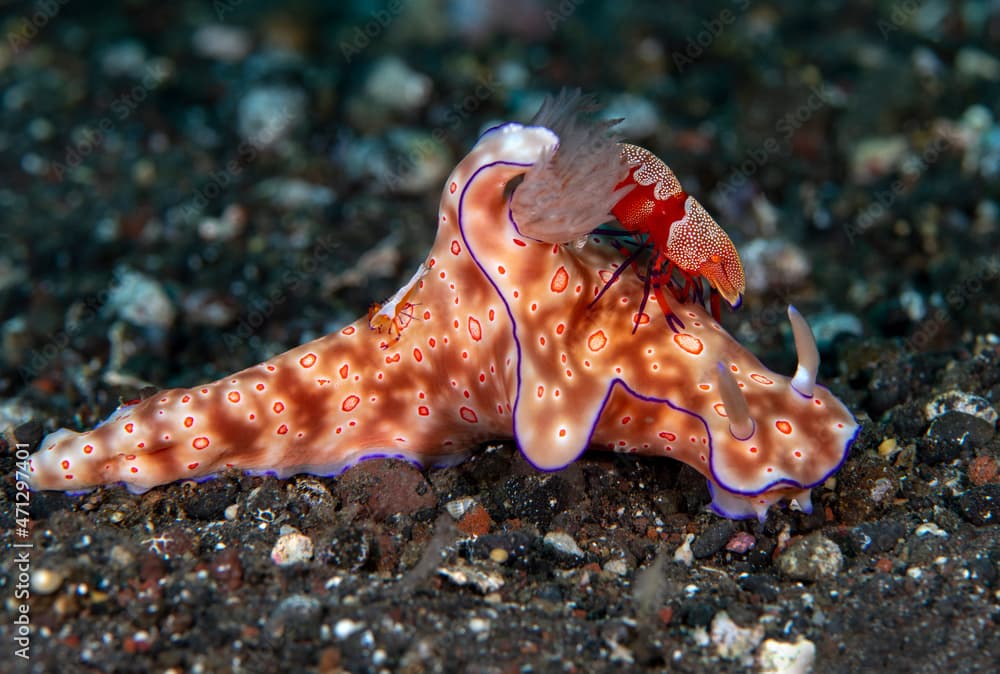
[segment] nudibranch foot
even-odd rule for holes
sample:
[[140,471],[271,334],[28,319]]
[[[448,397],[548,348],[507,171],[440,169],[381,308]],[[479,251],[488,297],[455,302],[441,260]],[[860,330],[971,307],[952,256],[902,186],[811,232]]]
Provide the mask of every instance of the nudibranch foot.
[[581,247],[574,244],[600,223],[621,196],[617,188],[625,173],[607,127],[556,119],[550,126],[571,130],[562,136],[546,126],[507,123],[489,130],[451,173],[442,193],[437,236],[427,259],[404,288],[369,317],[211,384],[168,390],[116,411],[104,424],[83,433],[60,430],[47,436],[30,459],[30,484],[35,489],[78,490],[121,481],[135,491],[182,479],[201,479],[229,468],[287,476],[299,472],[331,474],[372,456],[398,456],[425,466],[456,461],[480,441],[512,437],[528,461],[545,470],[560,469],[591,446],[619,452],[672,457],[691,465],[709,480],[715,510],[728,517],[761,516],[770,504],[787,499],[807,504],[809,491],[839,467],[858,427],[849,411],[828,390],[814,383],[818,363],[809,348],[808,324],[792,313],[801,373],[792,379],[768,370],[699,305],[681,303],[673,292],[646,292],[647,300],[677,321],[653,321],[636,309],[645,282],[634,274],[619,274],[614,284],[607,282],[621,266],[621,255],[598,234]]

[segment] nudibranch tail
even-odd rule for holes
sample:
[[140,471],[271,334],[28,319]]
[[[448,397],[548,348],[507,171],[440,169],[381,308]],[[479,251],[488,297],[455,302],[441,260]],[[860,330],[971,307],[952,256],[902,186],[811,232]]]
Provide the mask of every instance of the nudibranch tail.
[[535,240],[554,243],[566,243],[581,240],[597,227],[611,219],[611,208],[628,190],[615,188],[627,174],[629,168],[621,161],[617,137],[612,133],[613,121],[597,121],[581,119],[582,114],[593,109],[593,99],[576,92],[563,92],[554,99],[548,97],[530,124],[551,129],[559,136],[559,144],[546,149],[539,161],[526,171],[510,202],[520,233]]

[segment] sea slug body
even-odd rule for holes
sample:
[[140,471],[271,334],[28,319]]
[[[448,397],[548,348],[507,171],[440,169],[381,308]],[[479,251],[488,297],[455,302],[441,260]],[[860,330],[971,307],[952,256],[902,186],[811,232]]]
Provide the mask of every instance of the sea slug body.
[[[683,327],[679,331],[636,311],[643,284],[634,274],[623,274],[594,307],[588,306],[622,262],[621,255],[597,235],[582,247],[532,238],[521,226],[508,186],[559,148],[560,137],[550,128],[509,123],[488,130],[450,175],[443,191],[436,240],[426,261],[396,301],[406,304],[406,321],[396,322],[401,308],[392,304],[376,322],[395,325],[392,336],[374,328],[368,317],[253,367],[203,386],[168,390],[119,409],[97,428],[80,433],[62,429],[46,437],[30,461],[31,485],[37,489],[79,490],[120,481],[137,493],[178,479],[203,478],[228,468],[286,476],[303,472],[329,475],[370,457],[401,457],[427,466],[458,462],[479,441],[512,436],[527,459],[541,470],[555,470],[569,464],[590,446],[645,455],[670,456],[691,465],[709,480],[713,508],[725,517],[763,517],[771,503],[793,499],[808,510],[810,489],[839,468],[858,427],[851,414],[827,389],[814,384],[819,359],[810,359],[808,325],[792,312],[801,364],[794,380],[768,370],[701,307],[665,299]],[[591,189],[605,191],[611,202],[619,175],[611,172]]]

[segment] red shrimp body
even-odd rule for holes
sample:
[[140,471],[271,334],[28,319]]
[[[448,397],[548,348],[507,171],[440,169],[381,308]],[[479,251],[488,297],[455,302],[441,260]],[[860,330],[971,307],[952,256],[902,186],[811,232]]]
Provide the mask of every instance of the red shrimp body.
[[687,301],[700,275],[708,280],[713,290],[713,312],[718,319],[717,292],[732,306],[737,306],[745,287],[745,278],[739,255],[728,236],[696,199],[687,194],[670,168],[646,149],[631,144],[620,144],[622,161],[632,167],[627,177],[619,184],[619,188],[634,186],[612,209],[612,213],[626,230],[643,239],[653,250],[649,268],[654,288],[670,287],[669,279],[673,269],[677,268],[685,278],[685,287],[673,290],[678,299]]

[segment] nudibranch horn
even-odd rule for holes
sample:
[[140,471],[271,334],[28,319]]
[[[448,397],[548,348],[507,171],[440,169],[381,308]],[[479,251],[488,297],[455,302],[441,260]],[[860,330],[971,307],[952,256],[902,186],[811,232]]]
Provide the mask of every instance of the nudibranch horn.
[[792,328],[798,363],[796,371],[792,379],[791,386],[805,397],[813,397],[820,361],[818,349],[815,339],[810,327],[804,317],[790,304],[788,310],[788,316]]
[[[611,204],[622,166],[613,162],[586,175],[573,171],[574,184],[562,181],[564,166],[540,174],[531,170],[557,153],[590,156],[546,127],[508,123],[488,130],[451,174],[443,190],[435,243],[420,272],[381,309],[395,320],[392,336],[371,329],[367,318],[216,382],[187,389],[172,389],[119,409],[99,427],[79,433],[64,429],[47,436],[29,462],[32,488],[78,490],[120,481],[136,491],[184,478],[204,478],[229,467],[281,476],[302,472],[331,475],[365,458],[395,456],[426,464],[450,463],[464,456],[476,442],[512,436],[526,458],[541,469],[560,469],[590,446],[621,452],[673,457],[691,465],[708,479],[714,510],[727,517],[762,517],[771,503],[794,499],[808,507],[810,490],[839,467],[858,427],[847,408],[823,387],[811,387],[812,398],[802,395],[805,384],[769,371],[701,308],[663,296],[681,327],[675,332],[664,321],[635,315],[642,282],[633,274],[623,274],[594,308],[589,305],[622,261],[617,250],[594,235],[583,248],[547,239],[544,228],[526,233],[520,226],[525,191],[555,210],[576,208],[582,194],[595,210]],[[589,225],[607,215],[596,211],[579,215]],[[753,433],[741,440],[746,418],[753,419]],[[595,142],[597,153],[615,141]],[[524,176],[511,201],[510,186]]]

